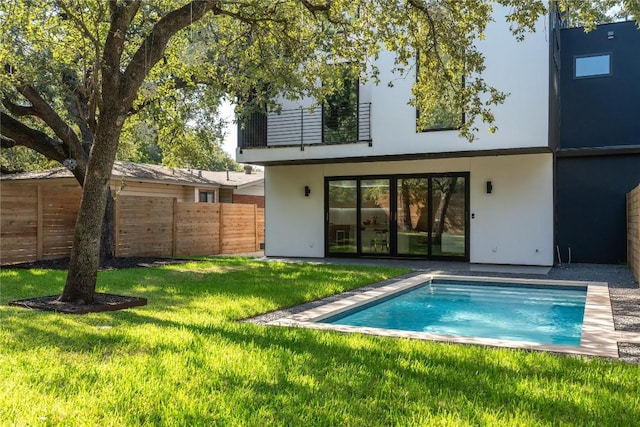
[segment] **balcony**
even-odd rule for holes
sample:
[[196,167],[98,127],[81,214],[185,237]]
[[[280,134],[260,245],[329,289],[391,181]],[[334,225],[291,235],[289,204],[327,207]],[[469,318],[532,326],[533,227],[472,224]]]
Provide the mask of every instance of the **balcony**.
[[357,104],[357,108],[347,105],[343,105],[331,107],[320,107],[311,112],[307,108],[287,109],[278,113],[254,114],[238,126],[238,145],[239,149],[274,147],[284,147],[299,146],[303,151],[305,145],[318,145],[358,143],[365,142],[371,143],[371,102]]

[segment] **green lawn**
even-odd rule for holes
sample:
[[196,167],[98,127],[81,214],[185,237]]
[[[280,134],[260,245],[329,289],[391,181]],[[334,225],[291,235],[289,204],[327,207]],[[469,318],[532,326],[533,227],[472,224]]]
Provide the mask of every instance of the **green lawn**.
[[632,426],[640,421],[640,367],[620,362],[564,357],[550,354],[344,334],[334,332],[261,326],[236,320],[385,279],[404,272],[396,269],[257,262],[245,259],[218,258],[207,261],[159,268],[100,272],[98,291],[147,297],[150,305],[124,311],[77,316],[32,311],[6,306],[8,300],[59,293],[64,281],[64,271],[2,269],[0,273],[0,425],[173,426],[215,425],[282,426],[314,425],[506,425],[559,425]]

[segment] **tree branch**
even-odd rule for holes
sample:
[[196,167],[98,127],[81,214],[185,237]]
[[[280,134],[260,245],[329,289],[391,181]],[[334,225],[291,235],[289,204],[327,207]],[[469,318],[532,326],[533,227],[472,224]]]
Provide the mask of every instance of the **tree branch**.
[[87,98],[81,89],[76,74],[70,71],[63,72],[62,81],[68,92],[66,96],[66,103],[67,109],[74,121],[79,126],[82,139],[82,143],[88,155],[88,148],[93,142],[93,134],[88,123],[93,118],[90,114],[90,106]]
[[29,127],[3,112],[0,112],[0,123],[2,123],[0,130],[2,137],[2,148],[9,148],[20,145],[30,148],[53,160],[63,163],[68,156],[64,151],[61,143],[51,138],[44,133],[35,129]]
[[102,73],[103,77],[102,88],[102,93],[115,93],[120,95],[121,85],[121,80],[124,74],[120,71],[122,55],[124,50],[125,37],[127,29],[131,21],[137,12],[139,5],[139,0],[128,0],[122,1],[114,0],[110,0],[109,7],[111,15],[110,26],[105,42],[103,50],[103,66],[106,70]]
[[87,27],[83,20],[79,18],[67,4],[60,0],[56,0],[57,6],[61,8],[69,19],[71,19],[79,27],[83,35],[88,38],[94,46],[95,49],[96,47],[99,51],[100,46],[100,42],[91,32]]
[[125,104],[129,106],[133,104],[139,88],[150,70],[163,56],[169,41],[173,35],[182,29],[201,19],[208,11],[220,12],[218,2],[210,1],[203,2],[195,0],[181,8],[171,12],[159,20],[133,56],[124,73],[122,84],[122,94],[125,100]]
[[324,4],[315,4],[307,0],[300,0],[300,3],[310,12],[314,15],[318,12],[328,11],[331,7],[332,3],[332,1],[325,1]]
[[0,137],[0,147],[3,148],[7,149],[15,147],[17,145],[15,141],[9,139],[3,138],[5,137]]
[[30,116],[34,116],[39,117],[36,110],[31,106],[23,106],[15,104],[7,99],[3,97],[2,103],[13,116],[19,117]]
[[65,143],[69,155],[84,166],[86,163],[86,155],[78,138],[74,131],[67,125],[55,111],[39,94],[31,85],[23,84],[15,87],[26,99],[30,101],[33,107],[37,112],[39,117],[52,129],[56,136]]

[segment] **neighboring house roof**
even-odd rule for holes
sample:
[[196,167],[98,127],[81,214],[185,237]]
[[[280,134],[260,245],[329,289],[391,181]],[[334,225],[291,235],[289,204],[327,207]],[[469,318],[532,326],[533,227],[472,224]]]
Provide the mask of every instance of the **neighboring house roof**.
[[230,171],[197,171],[197,173],[202,172],[202,177],[206,179],[217,183],[223,186],[232,186],[236,188],[240,188],[258,184],[263,186],[264,178],[264,173],[261,171],[252,171],[251,173]]
[[[218,172],[171,168],[162,166],[119,161],[115,161],[112,171],[112,178],[125,178],[149,181],[156,181],[186,185],[202,185],[234,188],[263,183],[264,179],[263,171],[249,173],[241,172]],[[66,178],[73,178],[72,172],[63,167],[48,170],[27,172],[15,174],[2,175],[0,179],[8,181]]]

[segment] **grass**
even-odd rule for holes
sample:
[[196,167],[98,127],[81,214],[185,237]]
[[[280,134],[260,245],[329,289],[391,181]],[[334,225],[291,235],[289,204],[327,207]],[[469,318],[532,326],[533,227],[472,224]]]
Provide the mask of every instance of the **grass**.
[[184,265],[100,272],[98,291],[147,297],[150,305],[124,311],[77,316],[33,311],[6,306],[7,300],[59,293],[65,280],[64,272],[44,270],[0,270],[0,425],[99,425],[103,426],[146,425],[188,426],[195,425],[320,425],[560,425],[629,426],[640,420],[640,366],[614,361],[565,357],[552,354],[395,339],[303,329],[261,326],[237,320],[385,279],[404,272],[398,269],[256,262],[248,259],[218,258]]

